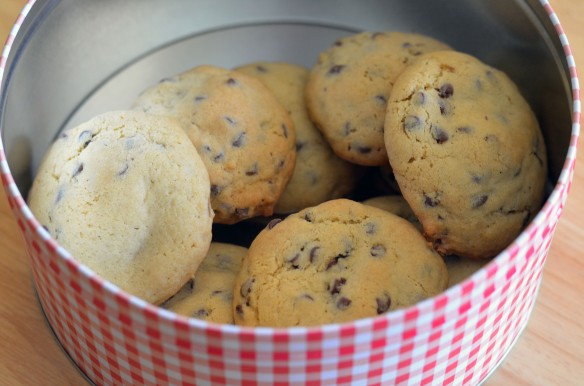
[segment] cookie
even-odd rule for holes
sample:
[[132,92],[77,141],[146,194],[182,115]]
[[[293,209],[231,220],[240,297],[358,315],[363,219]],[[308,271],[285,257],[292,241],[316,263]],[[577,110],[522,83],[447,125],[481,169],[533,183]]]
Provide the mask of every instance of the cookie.
[[297,157],[293,174],[285,190],[277,203],[274,212],[283,214],[295,212],[308,207],[316,205],[328,200],[342,197],[349,193],[355,186],[360,168],[337,157],[332,150],[329,144],[308,117],[304,96],[304,91],[308,77],[308,70],[298,65],[280,62],[256,62],[235,69],[255,77],[264,83],[274,94],[290,115],[296,130],[296,145]]
[[91,268],[100,276],[128,292],[154,304],[160,303],[179,290],[193,275],[206,253],[210,243],[213,213],[210,207],[209,177],[201,159],[179,123],[169,118],[152,116],[137,111],[117,111],[103,114],[62,133],[51,146],[40,166],[29,195],[29,205],[38,220],[57,241],[69,251],[75,259]]
[[441,256],[434,251],[419,232],[407,221],[390,213],[346,199],[336,199],[288,216],[284,221],[274,220],[259,234],[250,247],[235,283],[233,310],[236,324],[247,326],[289,327],[318,325],[343,322],[382,314],[395,309],[408,306],[439,293],[445,289],[448,281],[447,271]]
[[277,101],[274,95],[258,80],[245,74],[211,66],[200,66],[165,80],[143,92],[134,103],[133,108],[151,113],[175,117],[181,122],[204,162],[211,180],[211,200],[216,222],[230,224],[250,217],[272,215],[274,207],[292,174],[296,158],[294,126],[287,112]]
[[452,51],[444,51],[423,55],[405,69],[396,82],[391,94],[385,128],[385,140],[391,165],[403,195],[423,226],[425,234],[442,255],[454,254],[472,258],[487,258],[498,254],[516,237],[538,211],[542,202],[547,171],[546,148],[536,117],[516,86],[505,74],[469,55]]
[[491,259],[474,259],[466,258],[454,255],[444,256],[444,260],[449,274],[449,280],[448,287],[451,287],[462,282],[489,263]]
[[337,40],[330,48],[321,53],[310,74],[306,89],[306,96],[308,111],[312,119],[325,136],[338,156],[353,163],[369,166],[379,166],[387,163],[387,158],[383,135],[387,101],[396,78],[407,65],[416,57],[426,52],[448,49],[447,45],[431,38],[417,34],[396,32],[363,32]]
[[384,210],[407,220],[420,230],[422,229],[421,225],[405,199],[399,195],[388,195],[386,196],[380,196],[368,199],[362,202],[365,205],[372,206]]
[[195,276],[184,285],[179,292],[163,303],[161,307],[182,315],[217,323],[234,324],[232,309],[233,291],[234,280],[241,267],[241,263],[247,252],[247,248],[229,244],[213,242],[210,246],[209,251],[196,272]]

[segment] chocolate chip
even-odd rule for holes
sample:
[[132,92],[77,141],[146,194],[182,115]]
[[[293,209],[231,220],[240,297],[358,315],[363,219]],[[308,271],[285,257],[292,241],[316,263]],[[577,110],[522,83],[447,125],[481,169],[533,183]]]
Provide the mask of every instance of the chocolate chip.
[[345,65],[335,65],[331,67],[328,72],[328,75],[335,75],[340,73],[345,67]]
[[229,125],[233,126],[237,125],[237,123],[235,119],[229,116],[224,116],[223,118]]
[[214,290],[211,294],[211,296],[217,296],[222,294],[224,292],[220,290]]
[[377,231],[377,224],[369,222],[365,224],[365,232],[368,234],[375,234]]
[[129,164],[125,164],[118,172],[117,175],[121,177],[122,176],[126,174],[129,169]]
[[212,149],[210,145],[206,144],[204,145],[203,146],[203,150],[207,153],[213,152],[212,151]]
[[213,184],[210,188],[211,188],[211,195],[214,197],[218,196],[221,193],[222,189],[223,188],[217,185]]
[[473,132],[475,130],[472,127],[468,126],[463,126],[456,129],[456,131],[460,133],[469,134]]
[[306,212],[303,218],[304,218],[304,220],[308,222],[312,222],[314,220],[313,217],[312,213],[310,212]]
[[83,170],[84,168],[84,164],[82,163],[80,163],[76,170],[74,172],[72,176],[74,178],[78,176]]
[[436,207],[440,202],[440,198],[439,200],[438,196],[434,197],[434,198],[424,194],[424,205],[427,207]]
[[198,310],[192,315],[195,317],[200,318],[204,318],[209,316],[209,310],[202,308]]
[[249,216],[249,208],[236,208],[235,210],[235,214],[239,217],[241,218],[245,218]]
[[58,191],[55,199],[55,203],[59,203],[62,199],[64,195],[65,191],[65,189],[64,188],[60,188]]
[[413,94],[411,100],[412,104],[416,106],[420,106],[424,105],[426,100],[426,96],[424,92],[417,92]]
[[310,263],[313,263],[315,260],[317,256],[317,253],[320,248],[319,246],[315,246],[313,247],[312,247],[309,253],[309,259]]
[[482,176],[476,174],[472,174],[471,178],[472,182],[476,183],[478,184],[482,182],[483,178]]
[[272,229],[278,224],[282,221],[282,219],[276,218],[274,219],[273,219],[268,223],[267,227],[270,231]]
[[328,284],[327,285],[327,289],[331,294],[332,295],[339,294],[341,290],[341,287],[345,285],[347,280],[344,278],[338,278],[340,279],[335,279],[332,285]]
[[452,110],[450,104],[442,100],[439,100],[438,103],[441,115],[446,116],[450,115]]
[[244,145],[246,137],[246,133],[244,132],[242,132],[237,135],[237,136],[232,142],[232,146],[235,147],[241,147]]
[[520,176],[522,172],[522,168],[520,166],[515,172],[513,175],[513,178],[516,178]]
[[390,309],[391,303],[391,298],[389,295],[385,294],[381,297],[376,298],[377,308],[377,314],[379,315],[386,312]]
[[217,163],[218,163],[224,160],[224,153],[223,151],[219,153],[218,153],[214,156],[213,156],[212,160]]
[[260,65],[257,65],[256,68],[257,71],[261,73],[267,73],[268,71],[269,70],[265,67]]
[[351,133],[356,131],[356,129],[352,128],[351,129],[350,122],[345,122],[345,123],[343,126],[343,132],[344,136],[347,136],[351,134]]
[[328,270],[334,266],[337,265],[340,259],[344,259],[350,256],[351,252],[352,251],[348,250],[343,253],[337,255],[330,260],[327,265],[325,269],[326,270]]
[[343,44],[343,42],[339,40],[336,41],[332,44],[335,46],[342,46]]
[[371,153],[372,149],[371,147],[362,145],[356,145],[355,147],[358,153],[363,154],[367,154]]
[[484,137],[484,141],[488,143],[493,143],[498,142],[498,140],[497,136],[493,134],[490,134]]
[[387,104],[387,100],[385,96],[383,95],[377,95],[375,98],[376,101],[380,104],[384,106]]
[[301,297],[302,299],[306,299],[312,301],[314,301],[314,299],[311,295],[307,294],[302,294]]
[[164,77],[166,78],[162,78],[159,82],[159,84],[162,83],[174,83],[178,81],[179,80],[175,77]]
[[453,87],[451,84],[447,83],[446,83],[439,88],[438,93],[439,97],[445,99],[450,98],[453,94]]
[[385,255],[387,251],[385,246],[381,244],[376,244],[370,248],[370,252],[371,256],[376,257],[380,257]]
[[351,305],[352,301],[349,299],[345,297],[342,297],[338,299],[336,303],[336,307],[340,310],[345,310]]
[[255,278],[249,278],[241,285],[240,290],[240,292],[241,296],[245,298],[246,297],[251,293],[252,287],[255,281]]
[[246,170],[245,174],[248,176],[252,176],[257,174],[258,172],[258,165],[256,161],[248,170]]
[[300,253],[296,253],[291,259],[287,260],[287,263],[289,263],[293,269],[298,269],[299,267],[299,266],[298,262],[300,257]]
[[283,133],[284,137],[287,138],[288,138],[288,128],[286,124],[282,123],[281,126]]
[[285,159],[284,161],[283,159],[279,161],[277,166],[277,170],[282,170],[285,164]]
[[195,103],[196,102],[200,102],[207,99],[207,96],[203,95],[199,95],[194,98]]
[[297,152],[301,151],[304,147],[306,143],[302,142],[297,142],[295,146]]
[[240,304],[235,307],[235,310],[238,315],[238,316],[243,317],[244,311],[243,313],[243,308],[241,304]]
[[91,142],[95,136],[96,135],[87,130],[85,130],[80,133],[78,138],[79,140],[84,142],[83,145],[84,150]]
[[448,141],[449,137],[448,133],[443,129],[437,126],[432,126],[431,129],[431,134],[433,138],[436,142],[438,144],[442,144],[447,141]]
[[471,198],[471,207],[474,209],[476,209],[482,206],[486,203],[488,199],[488,195],[486,195],[482,194],[484,195],[478,195]]
[[232,86],[233,86],[237,84],[237,81],[233,78],[229,78],[226,82],[227,85]]
[[421,126],[421,121],[419,117],[410,115],[404,118],[403,124],[403,128],[408,131],[420,130]]

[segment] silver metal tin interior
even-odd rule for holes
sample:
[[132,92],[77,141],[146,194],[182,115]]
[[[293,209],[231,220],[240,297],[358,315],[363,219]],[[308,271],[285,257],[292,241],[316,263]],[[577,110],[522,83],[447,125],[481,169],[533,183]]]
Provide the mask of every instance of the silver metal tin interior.
[[506,72],[514,79],[536,112],[547,142],[550,161],[550,182],[554,184],[562,168],[569,144],[571,128],[571,96],[568,67],[560,41],[543,7],[538,1],[500,0],[483,1],[473,0],[428,1],[424,0],[369,0],[363,1],[339,0],[260,0],[244,2],[233,0],[166,1],[146,0],[106,1],[82,0],[48,0],[35,3],[16,37],[5,71],[0,96],[0,127],[8,163],[19,188],[25,197],[33,174],[49,144],[62,128],[73,125],[103,111],[126,108],[141,90],[165,77],[202,63],[230,67],[254,60],[285,60],[310,67],[316,60],[318,52],[326,48],[338,37],[364,30],[396,30],[426,34],[442,40],[461,51],[469,53]]

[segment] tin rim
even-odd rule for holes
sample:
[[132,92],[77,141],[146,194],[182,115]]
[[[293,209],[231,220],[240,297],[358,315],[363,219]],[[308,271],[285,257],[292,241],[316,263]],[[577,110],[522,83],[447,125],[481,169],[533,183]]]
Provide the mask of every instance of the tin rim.
[[[539,0],[552,22],[562,44],[563,52],[568,64],[572,95],[572,123],[570,145],[559,177],[549,197],[533,220],[509,246],[483,268],[464,281],[436,296],[412,306],[383,315],[349,322],[310,327],[275,328],[267,327],[247,327],[216,324],[175,314],[150,304],[137,297],[123,291],[115,285],[104,280],[87,267],[73,259],[70,253],[58,244],[39,223],[31,212],[12,178],[2,142],[0,137],[0,171],[7,188],[6,193],[16,204],[15,211],[19,211],[26,220],[29,227],[45,242],[55,250],[58,257],[79,271],[82,277],[92,284],[114,294],[116,298],[134,308],[144,311],[148,314],[156,314],[161,321],[172,323],[184,329],[197,329],[229,335],[250,334],[261,337],[270,337],[284,332],[291,338],[318,332],[341,334],[362,327],[374,325],[390,326],[403,324],[410,314],[418,315],[430,311],[436,311],[436,305],[446,305],[450,299],[462,296],[470,291],[485,291],[490,278],[498,274],[498,263],[512,259],[535,231],[543,225],[550,214],[559,216],[571,185],[576,156],[576,147],[580,129],[581,107],[580,102],[579,85],[575,63],[567,37],[555,13],[547,0]],[[10,52],[16,36],[23,22],[36,0],[29,0],[21,12],[10,33],[0,59],[0,82],[2,81]],[[552,213],[552,207],[560,202],[560,209],[558,213]],[[430,328],[431,319],[424,325],[416,326]]]

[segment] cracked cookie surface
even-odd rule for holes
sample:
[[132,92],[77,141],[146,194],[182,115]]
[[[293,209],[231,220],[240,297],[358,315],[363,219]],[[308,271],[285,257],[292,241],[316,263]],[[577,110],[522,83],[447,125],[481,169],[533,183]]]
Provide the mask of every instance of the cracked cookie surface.
[[290,115],[296,131],[296,162],[292,176],[289,182],[277,203],[274,211],[281,214],[292,213],[308,207],[316,205],[328,200],[343,197],[353,189],[358,179],[359,167],[344,160],[335,155],[328,143],[309,118],[304,97],[304,91],[309,72],[303,67],[285,62],[256,62],[235,69],[255,77],[264,83],[274,94]]
[[505,74],[469,55],[452,51],[427,53],[408,66],[396,81],[389,100],[385,128],[385,141],[391,166],[402,193],[424,228],[424,233],[442,255],[454,254],[472,258],[487,258],[496,255],[514,239],[538,211],[542,202],[547,171],[547,162],[545,145],[536,117],[516,86]]
[[346,199],[332,200],[289,216],[284,220],[274,220],[259,234],[251,245],[235,283],[233,309],[236,324],[251,326],[291,327],[337,323],[377,315],[412,304],[441,292],[446,288],[448,277],[444,261],[409,222],[393,214]]
[[413,59],[426,52],[449,49],[447,45],[432,38],[416,34],[396,32],[362,32],[339,39],[329,48],[321,53],[316,64],[312,67],[306,90],[307,105],[311,118],[327,139],[338,156],[353,163],[369,166],[380,166],[387,162],[383,132],[387,101],[396,78]]
[[233,291],[234,280],[240,269],[242,261],[247,252],[247,248],[231,244],[212,242],[207,254],[200,265],[195,275],[182,287],[180,291],[163,303],[161,307],[182,315],[217,323],[234,324],[232,309]]
[[256,216],[269,216],[292,174],[296,158],[294,126],[288,114],[275,97],[261,82],[245,74],[213,66],[202,65],[170,78],[163,79],[160,83],[144,91],[133,104],[133,108],[153,114],[173,116],[180,121],[196,148],[207,168],[211,182],[211,203],[216,215],[214,221],[229,224]]
[[192,143],[176,121],[168,118],[152,116],[137,111],[121,111],[102,114],[81,125],[61,133],[45,155],[30,192],[29,205],[36,217],[52,236],[72,254],[75,259],[86,265],[102,277],[134,295],[155,304],[163,301],[180,289],[183,284],[192,277],[206,253],[211,241],[212,212],[209,201],[209,176]]

